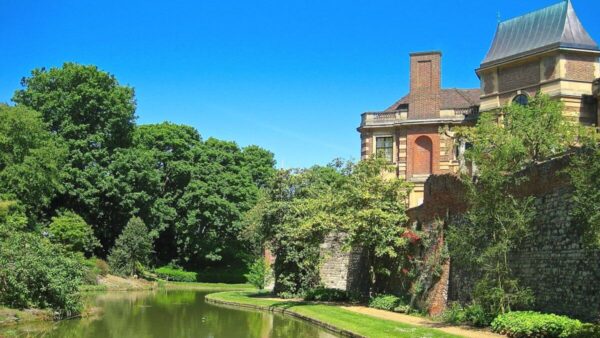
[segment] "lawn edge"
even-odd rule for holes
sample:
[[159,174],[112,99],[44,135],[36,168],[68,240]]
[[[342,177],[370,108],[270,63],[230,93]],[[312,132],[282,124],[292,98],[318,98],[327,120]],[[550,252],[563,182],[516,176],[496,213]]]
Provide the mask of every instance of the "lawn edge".
[[356,333],[349,330],[340,328],[336,326],[309,316],[301,314],[290,309],[246,303],[227,301],[217,298],[219,294],[232,293],[241,291],[227,291],[223,292],[212,293],[205,296],[205,301],[212,304],[246,308],[266,311],[284,314],[300,319],[346,337],[361,338],[368,338],[368,337]]

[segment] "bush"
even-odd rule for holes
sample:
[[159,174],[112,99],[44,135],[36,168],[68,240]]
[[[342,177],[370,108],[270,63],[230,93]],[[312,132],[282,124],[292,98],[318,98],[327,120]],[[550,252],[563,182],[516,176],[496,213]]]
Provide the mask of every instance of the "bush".
[[158,277],[164,279],[168,281],[189,282],[197,282],[197,272],[190,272],[171,266],[164,266],[154,270]]
[[244,275],[249,283],[261,290],[265,288],[266,284],[268,284],[271,278],[271,270],[270,266],[263,256],[259,258],[248,266],[249,272]]
[[482,306],[478,304],[471,304],[464,309],[465,321],[471,325],[478,327],[485,327],[489,326],[493,319],[493,316],[486,312]]
[[337,302],[342,302],[353,301],[358,299],[357,295],[351,293],[343,290],[331,288],[318,287],[307,292],[304,299],[308,301],[314,301]]
[[392,311],[401,305],[402,301],[398,296],[382,294],[372,298],[369,302],[369,307],[385,310]]
[[109,271],[109,266],[107,262],[101,259],[97,258],[95,260],[95,267],[98,271],[99,275],[104,276],[108,275]]
[[99,242],[94,235],[92,227],[86,223],[84,219],[72,211],[66,211],[57,216],[52,218],[52,221],[48,227],[49,237],[52,242],[63,244],[67,249],[76,252],[82,252],[90,255],[94,249],[101,246]]
[[84,270],[80,259],[37,234],[18,232],[0,240],[0,303],[9,307],[21,309],[33,307],[52,309],[59,318],[73,315],[79,313],[81,309],[81,304],[78,289],[81,283]]
[[574,332],[568,335],[569,338],[595,338],[600,337],[600,325],[588,324],[583,324],[581,327]]
[[530,311],[517,311],[500,315],[492,322],[491,326],[493,331],[501,334],[505,334],[512,338],[538,337],[551,338],[566,338],[576,333],[583,327],[580,321],[563,316],[552,314],[546,314]]
[[134,217],[128,223],[121,234],[117,239],[108,257],[109,266],[112,272],[121,276],[130,276],[140,274],[143,267],[149,263],[149,258],[152,251],[153,240],[146,226],[140,218]]
[[461,324],[466,322],[466,312],[460,303],[456,302],[452,302],[446,310],[442,313],[441,318],[444,322],[452,324]]

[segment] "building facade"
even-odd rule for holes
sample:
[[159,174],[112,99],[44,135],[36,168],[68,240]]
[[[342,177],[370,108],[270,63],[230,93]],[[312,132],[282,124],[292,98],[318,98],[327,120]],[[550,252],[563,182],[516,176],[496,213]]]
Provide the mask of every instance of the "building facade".
[[524,104],[539,91],[562,101],[565,106],[564,114],[574,121],[589,125],[600,125],[599,84],[596,79],[600,78],[599,47],[583,27],[573,8],[571,1],[562,1],[557,4],[499,23],[489,51],[475,72],[480,80],[480,89],[442,89],[441,84],[441,52],[410,53],[410,92],[384,111],[363,113],[359,130],[361,138],[361,158],[383,157],[396,166],[396,176],[413,183],[414,188],[409,197],[409,207],[422,204],[424,182],[432,174],[455,173],[460,170],[460,157],[465,146],[456,144],[451,136],[452,126],[474,124],[480,112],[498,110],[512,102]]
[[458,152],[451,137],[439,130],[473,122],[478,112],[480,89],[441,89],[441,51],[410,53],[410,92],[382,112],[367,112],[362,114],[362,121],[358,130],[361,134],[361,157],[365,159],[373,156],[382,157],[395,165],[397,176],[405,179],[413,184],[414,188],[409,197],[409,206],[416,206],[422,202],[424,181],[432,174],[440,174],[458,171]]
[[600,77],[600,65],[598,61],[600,49],[584,28],[574,10],[571,1],[563,1],[557,4],[499,23],[490,49],[476,72],[481,81],[481,111],[487,111],[499,108],[514,101],[526,103],[528,98],[539,91],[562,101],[565,106],[564,114],[572,120],[585,124],[598,124],[597,104],[593,92],[593,81]]

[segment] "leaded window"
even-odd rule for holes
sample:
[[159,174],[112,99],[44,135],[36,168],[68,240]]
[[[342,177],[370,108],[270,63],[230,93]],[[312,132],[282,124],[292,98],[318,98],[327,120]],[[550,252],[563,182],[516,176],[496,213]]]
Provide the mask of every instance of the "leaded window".
[[390,162],[394,161],[393,160],[393,138],[391,137],[377,137],[376,140],[376,156],[379,158],[383,158]]

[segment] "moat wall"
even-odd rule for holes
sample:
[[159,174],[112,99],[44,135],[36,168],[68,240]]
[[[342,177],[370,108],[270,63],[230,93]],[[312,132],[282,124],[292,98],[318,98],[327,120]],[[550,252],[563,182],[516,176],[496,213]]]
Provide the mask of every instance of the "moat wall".
[[[540,311],[564,314],[586,320],[598,320],[600,315],[600,251],[584,248],[580,228],[572,219],[570,215],[572,204],[571,198],[573,189],[568,179],[561,171],[568,165],[569,157],[564,157],[538,165],[524,173],[529,179],[515,190],[518,195],[535,197],[536,216],[534,220],[531,236],[524,240],[510,256],[510,265],[522,285],[532,289],[535,296],[535,309]],[[464,198],[464,188],[458,179],[450,175],[430,176],[426,184],[423,206],[409,210],[409,215],[412,221],[425,228],[442,219],[447,226],[461,217],[467,208]],[[434,297],[429,305],[434,312],[439,312],[445,304],[452,301],[469,302],[475,278],[472,267],[460,267],[450,261],[450,274],[441,276],[435,289],[446,291],[436,293],[447,297]]]

